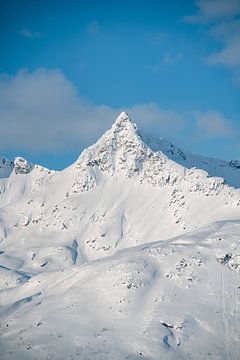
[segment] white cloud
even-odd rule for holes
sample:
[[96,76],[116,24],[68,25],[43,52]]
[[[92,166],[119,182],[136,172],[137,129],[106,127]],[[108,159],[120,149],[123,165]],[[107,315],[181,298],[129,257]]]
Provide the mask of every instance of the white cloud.
[[44,150],[48,151],[74,147],[77,143],[81,144],[88,140],[99,132],[104,121],[104,115],[108,118],[113,115],[111,109],[103,107],[96,107],[83,99],[78,95],[77,90],[71,82],[58,70],[51,70],[39,69],[31,73],[25,70],[20,71],[15,77],[8,77],[1,80],[0,85],[1,98],[0,99],[0,122],[1,126],[0,143],[2,148],[34,150]]
[[222,45],[222,49],[212,54],[207,60],[211,63],[216,63],[223,64],[229,66],[235,66],[240,65],[240,20],[233,20],[213,26],[210,32],[211,36]]
[[137,104],[126,110],[131,114],[131,115],[134,120],[135,118],[137,123],[141,128],[152,129],[156,128],[157,133],[160,129],[161,133],[157,135],[166,135],[171,137],[176,135],[185,125],[184,117],[172,110],[161,109],[157,104],[153,103],[143,103],[141,104]]
[[211,21],[218,21],[224,19],[235,17],[240,11],[240,4],[239,0],[197,0],[196,3],[197,9],[197,13],[194,15],[187,16],[183,19],[187,22],[196,23],[205,23]]
[[[127,108],[115,108],[105,105],[95,105],[81,96],[72,82],[67,79],[61,71],[55,70],[38,69],[32,72],[21,70],[15,76],[1,75],[0,83],[0,153],[9,150],[17,152],[54,152],[59,153],[79,149],[92,144],[111,126],[121,111],[127,111],[140,128],[156,135],[165,137],[178,145],[179,139],[186,139],[185,147],[191,142],[191,138],[197,135],[203,140],[209,137],[221,137],[230,138],[233,134],[234,130],[231,126],[229,121],[220,114],[215,112],[201,113],[195,114],[192,126],[191,124],[192,114],[179,113],[170,109],[163,109],[155,103],[139,103]],[[191,129],[189,134],[189,125]]]
[[209,55],[205,60],[211,64],[221,64],[230,67],[233,71],[235,77],[238,77],[240,64],[240,22],[239,18],[240,14],[240,0],[198,0],[196,3],[198,10],[196,14],[191,16],[185,17],[184,20],[192,23],[203,24],[207,27],[209,36],[219,45],[220,49]]
[[210,112],[202,113],[197,113],[195,114],[197,129],[205,136],[211,138],[221,137],[224,138],[234,138],[234,129],[229,120],[225,118],[222,114],[212,111],[208,111]]
[[32,73],[22,69],[14,77],[4,76],[0,79],[0,146],[1,152],[5,149],[32,151],[56,151],[89,145],[93,142],[106,130],[111,126],[115,119],[122,110],[128,111],[135,120],[143,127],[149,128],[153,127],[161,129],[162,134],[174,133],[173,128],[176,132],[183,124],[182,118],[174,112],[161,109],[155,104],[151,103],[143,104],[137,104],[127,109],[114,108],[104,105],[96,105],[88,101],[79,95],[75,86],[58,70],[38,69]]
[[41,37],[44,35],[40,32],[34,32],[28,29],[23,29],[20,31],[20,35],[21,35],[26,38],[32,39]]

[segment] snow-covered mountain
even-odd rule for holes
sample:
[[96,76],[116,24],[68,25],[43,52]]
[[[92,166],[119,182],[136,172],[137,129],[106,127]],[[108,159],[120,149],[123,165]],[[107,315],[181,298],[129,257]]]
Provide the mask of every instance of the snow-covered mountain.
[[0,297],[1,335],[0,358],[7,359],[207,359],[237,359],[240,352],[240,332],[238,328],[240,304],[240,164],[237,160],[228,162],[189,154],[162,139],[155,139],[139,131],[126,113],[121,113],[110,130],[105,133],[96,144],[86,149],[74,163],[63,171],[52,171],[19,158],[12,162],[0,157],[0,256],[1,288]]

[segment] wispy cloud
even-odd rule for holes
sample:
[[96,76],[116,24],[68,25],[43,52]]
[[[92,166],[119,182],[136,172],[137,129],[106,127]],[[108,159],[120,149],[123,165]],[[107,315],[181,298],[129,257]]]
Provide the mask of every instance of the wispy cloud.
[[163,57],[162,61],[162,65],[165,66],[169,66],[174,65],[183,59],[183,54],[179,53],[178,53],[174,55],[168,52],[166,52]]
[[219,21],[234,17],[240,12],[240,4],[239,0],[197,0],[196,3],[197,10],[196,14],[184,17],[184,21],[192,23],[206,23],[212,21]]
[[151,45],[154,46],[158,46],[163,44],[164,40],[166,40],[168,37],[168,33],[164,31],[159,31],[155,32],[152,32],[147,34],[147,36],[149,40]]
[[163,53],[162,58],[159,59],[159,61],[153,64],[149,64],[144,67],[149,71],[153,73],[156,73],[160,71],[164,70],[169,67],[176,65],[181,62],[184,57],[182,53],[177,53],[175,54],[167,51]]
[[101,33],[101,28],[98,21],[94,20],[95,21],[91,21],[88,25],[87,24],[86,31],[89,33],[93,35],[97,35]]
[[207,60],[211,63],[219,64],[223,64],[229,66],[236,66],[240,65],[240,20],[234,20],[216,25],[210,29],[210,35],[217,41],[222,45],[222,49],[210,55]]
[[[146,103],[136,104],[126,110],[131,114],[132,118],[136,120],[140,127],[144,129],[145,127],[148,131],[154,128],[157,135],[164,135],[170,137],[175,137],[178,133],[186,124],[184,117],[180,114],[175,111],[168,109],[164,109],[159,106],[156,103],[152,102],[150,103]],[[160,129],[160,133],[158,133],[158,129]]]
[[43,36],[43,33],[39,32],[35,32],[25,28],[25,29],[20,30],[20,35],[26,38],[31,39],[39,38]]
[[215,51],[205,58],[205,61],[210,64],[221,64],[229,67],[232,69],[235,76],[237,79],[240,68],[240,22],[239,18],[240,14],[240,0],[196,0],[197,11],[196,14],[184,18],[184,21],[202,25],[207,27],[208,34],[216,43],[220,48],[219,50]]
[[234,138],[235,133],[233,125],[231,125],[231,121],[230,120],[225,118],[221,113],[212,111],[207,111],[209,112],[201,113],[196,113],[195,116],[197,128],[204,136],[211,138]]

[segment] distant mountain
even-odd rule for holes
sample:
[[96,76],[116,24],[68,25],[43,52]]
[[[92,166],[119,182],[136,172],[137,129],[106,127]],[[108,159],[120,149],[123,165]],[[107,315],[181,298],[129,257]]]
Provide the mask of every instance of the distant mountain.
[[237,359],[240,350],[238,325],[240,306],[240,243],[239,239],[240,221],[240,163],[236,161],[223,161],[189,154],[162,139],[155,139],[139,131],[128,115],[122,112],[110,129],[92,146],[84,150],[76,162],[62,171],[52,171],[19,158],[12,162],[0,157],[0,271],[2,275],[0,299],[2,322],[1,335],[5,338],[0,353],[3,359],[67,359],[207,359]]

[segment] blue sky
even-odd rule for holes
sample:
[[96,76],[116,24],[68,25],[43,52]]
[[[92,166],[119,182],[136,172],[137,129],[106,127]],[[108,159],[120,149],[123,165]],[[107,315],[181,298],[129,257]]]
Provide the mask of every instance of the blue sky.
[[240,0],[128,1],[12,1],[0,1],[1,52],[0,65],[0,154],[10,158],[20,155],[51,168],[61,169],[75,160],[84,147],[96,141],[101,134],[109,128],[120,111],[126,109],[140,128],[166,138],[185,149],[201,154],[226,159],[240,159]]

